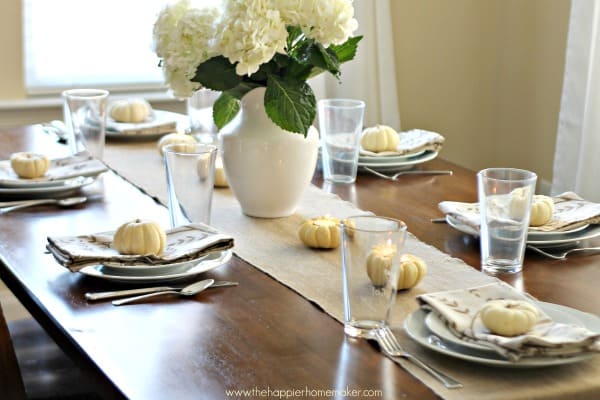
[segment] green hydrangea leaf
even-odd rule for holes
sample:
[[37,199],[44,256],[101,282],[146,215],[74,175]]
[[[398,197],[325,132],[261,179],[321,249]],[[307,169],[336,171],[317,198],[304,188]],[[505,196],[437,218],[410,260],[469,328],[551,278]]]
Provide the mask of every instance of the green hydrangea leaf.
[[344,44],[337,45],[332,45],[328,48],[335,53],[340,64],[351,60],[355,57],[359,41],[364,37],[362,36],[357,36],[349,38]]
[[192,81],[200,83],[204,87],[218,91],[224,91],[237,87],[242,81],[242,77],[235,72],[235,64],[231,64],[228,59],[222,56],[216,56],[200,64]]
[[311,88],[306,82],[293,79],[283,79],[274,75],[269,75],[264,100],[265,109],[268,116],[275,124],[288,131],[303,134],[305,137],[309,128],[313,123],[316,113],[316,100]]
[[235,97],[225,92],[223,92],[215,102],[213,106],[213,118],[214,122],[218,129],[222,128],[226,125],[236,116],[240,109],[239,100]]

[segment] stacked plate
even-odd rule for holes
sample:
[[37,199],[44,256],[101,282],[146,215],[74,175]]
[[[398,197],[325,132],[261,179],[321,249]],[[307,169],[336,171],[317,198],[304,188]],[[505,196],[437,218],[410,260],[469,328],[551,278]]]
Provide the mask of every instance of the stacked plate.
[[[568,356],[523,357],[517,361],[510,361],[499,354],[485,344],[470,342],[456,336],[448,328],[434,313],[419,308],[406,319],[404,327],[409,336],[419,344],[433,351],[457,358],[472,362],[500,367],[523,368],[545,367],[582,361],[591,357],[597,353],[586,352]],[[536,304],[551,318],[557,322],[582,326],[592,331],[600,332],[600,320],[597,316],[567,307],[550,303],[540,302]]]
[[[566,247],[574,245],[580,241],[600,236],[600,225],[584,225],[567,231],[557,232],[549,232],[529,231],[527,239],[527,244],[533,245],[537,247]],[[451,215],[446,215],[446,222],[452,227],[464,233],[477,237],[479,236],[479,232],[471,226],[464,224]]]
[[84,267],[78,271],[84,275],[111,281],[126,283],[147,283],[173,281],[187,278],[202,273],[220,266],[227,262],[232,256],[232,250],[224,250],[226,251],[214,252],[195,259],[176,263],[156,265],[142,264],[107,263],[102,265],[95,265]]
[[410,169],[417,165],[431,160],[437,157],[438,152],[429,150],[430,151],[423,151],[407,155],[377,156],[365,156],[363,155],[359,156],[358,164],[359,168],[366,167],[381,172],[395,172]]

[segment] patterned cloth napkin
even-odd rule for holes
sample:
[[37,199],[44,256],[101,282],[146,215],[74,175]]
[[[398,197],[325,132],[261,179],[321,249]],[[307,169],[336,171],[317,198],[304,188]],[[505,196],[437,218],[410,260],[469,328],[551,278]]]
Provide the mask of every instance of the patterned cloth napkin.
[[[586,201],[573,192],[566,192],[553,198],[555,209],[551,221],[544,225],[535,227],[529,227],[529,232],[556,232],[567,231],[588,224],[596,224],[600,223],[600,204]],[[480,224],[479,204],[475,203],[467,203],[448,201],[443,201],[438,204],[438,208],[446,215],[450,215],[460,222],[473,228],[478,231]]]
[[59,263],[74,272],[88,265],[95,265],[109,262],[124,265],[138,264],[153,265],[160,265],[193,260],[212,252],[222,251],[233,247],[234,241],[232,237],[220,233],[213,228],[202,224],[192,224],[179,227],[166,231],[167,241],[164,251],[160,256],[150,255],[122,255],[112,247],[114,232],[108,232],[79,236],[57,237],[48,237],[47,248]]
[[521,300],[536,305],[536,300],[530,296],[519,292],[509,285],[501,281],[473,288],[448,291],[425,294],[417,297],[423,308],[433,310],[452,332],[461,339],[481,344],[491,348],[514,362],[524,356],[566,356],[580,354],[584,352],[600,352],[600,332],[593,332],[583,327],[553,321],[539,309],[540,317],[536,325],[528,332],[522,335],[511,337],[506,337],[493,334],[485,327],[479,316],[479,311],[488,300],[502,299]]
[[75,155],[51,160],[49,169],[43,177],[30,179],[25,179],[19,178],[12,168],[9,160],[0,161],[0,186],[25,186],[28,184],[54,181],[72,178],[82,176],[95,176],[108,170],[105,164],[101,161],[92,157],[88,152],[82,152]]
[[438,151],[442,148],[445,138],[438,133],[424,130],[416,129],[399,133],[399,143],[395,151],[373,152],[366,150],[361,147],[360,152],[360,156],[388,156],[409,155],[418,153],[427,150]]

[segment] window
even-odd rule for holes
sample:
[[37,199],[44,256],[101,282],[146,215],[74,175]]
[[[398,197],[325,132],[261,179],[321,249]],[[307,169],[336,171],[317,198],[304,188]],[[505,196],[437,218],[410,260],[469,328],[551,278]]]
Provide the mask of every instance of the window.
[[77,87],[100,87],[112,90],[155,89],[164,87],[162,72],[158,65],[158,59],[152,49],[152,31],[154,22],[159,11],[173,0],[23,0],[25,85],[28,94],[54,94],[66,88]]

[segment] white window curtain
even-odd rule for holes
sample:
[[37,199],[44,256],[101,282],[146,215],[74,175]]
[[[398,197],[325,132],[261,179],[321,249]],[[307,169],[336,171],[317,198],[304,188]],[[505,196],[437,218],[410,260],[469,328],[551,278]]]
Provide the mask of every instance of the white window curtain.
[[600,159],[598,151],[600,150],[600,28],[599,23],[600,6],[597,1],[581,0],[573,0],[572,3],[567,47],[563,89],[554,163],[552,191],[554,194],[570,190],[591,201],[600,201]]
[[29,94],[53,94],[65,88],[88,86],[94,87],[132,89],[148,89],[164,87],[162,73],[158,65],[158,59],[152,49],[152,31],[154,22],[158,13],[164,5],[173,1],[165,0],[23,0],[23,17],[25,76],[25,86]]
[[311,84],[317,98],[350,98],[363,100],[366,104],[364,126],[371,126],[377,124],[385,124],[400,130],[400,116],[398,108],[398,102],[391,17],[390,0],[354,0],[355,17],[360,25],[355,35],[363,35],[363,39],[359,43],[359,50],[355,59],[342,65],[341,84],[334,78],[323,74],[314,79]]

